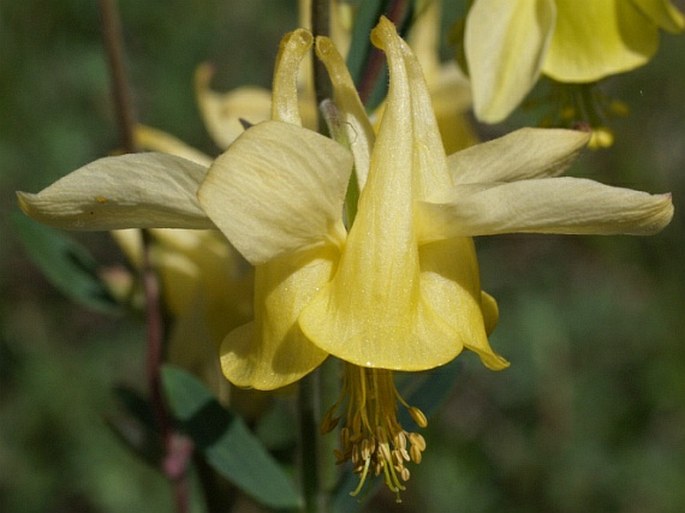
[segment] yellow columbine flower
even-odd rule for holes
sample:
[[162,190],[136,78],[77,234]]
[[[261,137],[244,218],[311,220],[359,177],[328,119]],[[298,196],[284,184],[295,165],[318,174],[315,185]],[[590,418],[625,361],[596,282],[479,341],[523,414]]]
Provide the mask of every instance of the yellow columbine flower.
[[[363,483],[369,474],[383,474],[389,487],[398,493],[408,476],[407,461],[419,462],[426,443],[420,435],[406,431],[397,421],[398,402],[404,405],[420,427],[426,424],[424,415],[401,400],[392,379],[392,371],[422,371],[450,362],[465,347],[475,351],[487,367],[498,370],[509,364],[491,349],[486,336],[497,321],[497,303],[481,290],[472,236],[514,232],[611,234],[615,233],[652,234],[669,223],[673,212],[670,195],[655,195],[602,185],[586,179],[558,178],[589,139],[587,134],[566,130],[524,129],[446,157],[423,75],[413,52],[384,18],[372,33],[372,41],[387,54],[391,84],[378,132],[374,134],[341,56],[328,38],[316,38],[316,53],[329,71],[347,147],[301,126],[296,79],[298,67],[312,44],[312,36],[302,29],[285,36],[273,85],[272,120],[248,128],[209,168],[175,156],[151,153],[101,159],[78,170],[35,195],[19,193],[20,206],[32,217],[63,228],[104,229],[131,227],[218,228],[255,268],[254,320],[227,335],[221,346],[221,364],[225,375],[237,385],[269,390],[292,383],[317,367],[330,354],[345,361],[346,418],[341,434],[340,460],[351,460]],[[343,222],[343,204],[351,177],[361,192],[355,217]],[[336,423],[334,411],[326,416],[324,430]]]
[[541,73],[561,82],[574,83],[594,82],[606,76],[631,70],[647,63],[657,50],[660,29],[673,33],[682,32],[685,28],[685,17],[669,0],[476,0],[467,15],[464,40],[465,50],[471,80],[475,114],[485,122],[498,122],[507,117],[533,87]]
[[[448,363],[465,347],[476,351],[487,366],[499,370],[508,364],[489,347],[486,334],[498,318],[494,300],[480,291],[478,271],[471,235],[511,231],[549,231],[579,233],[653,232],[670,220],[670,198],[605,187],[590,181],[554,178],[588,140],[587,134],[569,131],[524,130],[446,159],[426,86],[416,59],[386,19],[373,33],[374,42],[389,56],[390,90],[377,138],[371,131],[342,59],[328,39],[317,38],[316,53],[328,68],[351,144],[360,194],[357,214],[348,232],[343,225],[342,206],[351,170],[350,156],[328,139],[298,127],[299,121],[287,115],[251,128],[213,164],[198,194],[203,208],[238,249],[258,270],[254,323],[228,336],[222,347],[222,366],[229,379],[258,388],[285,384],[314,367],[329,353],[345,361],[346,422],[341,432],[340,460],[350,459],[363,481],[369,473],[383,474],[390,489],[399,491],[410,474],[404,463],[420,460],[425,441],[398,424],[396,414],[399,397],[392,380],[391,370],[418,371]],[[281,102],[284,113],[295,111],[296,99]],[[406,405],[421,427],[426,421],[420,412]],[[336,422],[331,411],[324,422],[324,431]]]

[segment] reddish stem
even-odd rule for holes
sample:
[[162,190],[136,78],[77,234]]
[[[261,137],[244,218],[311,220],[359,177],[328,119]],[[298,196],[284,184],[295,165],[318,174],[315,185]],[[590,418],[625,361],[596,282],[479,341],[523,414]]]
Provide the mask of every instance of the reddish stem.
[[[372,94],[379,76],[381,74],[385,60],[384,54],[376,48],[372,48],[367,59],[360,83],[359,88],[359,95],[363,105],[367,104]],[[396,25],[404,20],[409,6],[408,0],[393,0],[387,3],[385,11],[385,16]]]
[[[190,509],[190,489],[187,470],[193,451],[192,441],[176,432],[168,412],[162,391],[160,370],[163,362],[164,334],[164,327],[160,295],[159,279],[150,260],[150,236],[148,231],[142,229],[143,245],[143,263],[141,271],[141,277],[145,298],[146,310],[147,342],[146,372],[152,406],[157,424],[164,442],[165,457],[160,468],[172,484],[177,513],[188,513]],[[124,60],[123,42],[119,12],[116,0],[100,0],[100,8],[104,46],[107,53],[121,147],[126,152],[133,152],[137,150],[134,137],[135,119],[131,92],[128,81]]]

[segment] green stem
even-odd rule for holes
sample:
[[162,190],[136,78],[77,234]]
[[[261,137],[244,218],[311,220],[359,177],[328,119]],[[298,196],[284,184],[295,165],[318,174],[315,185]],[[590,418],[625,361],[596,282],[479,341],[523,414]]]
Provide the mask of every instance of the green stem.
[[318,386],[319,374],[317,370],[299,381],[298,407],[300,442],[300,461],[302,486],[304,502],[304,513],[324,513],[326,509],[326,500],[322,491],[319,469],[319,421],[320,415],[318,406],[319,402]]
[[[311,6],[311,16],[312,32],[314,36],[324,36],[328,37],[330,34],[330,0],[313,0]],[[324,100],[332,98],[332,86],[325,67],[321,61],[317,59],[315,53],[313,53],[313,77],[316,101],[318,107]],[[319,115],[318,129],[320,133],[327,135],[327,127]]]
[[[385,56],[381,51],[371,46],[366,60],[359,84],[359,95],[362,102],[368,109],[369,105],[378,82],[385,70]],[[386,0],[384,3],[383,14],[400,29],[407,17],[411,7],[411,3],[406,0]],[[364,35],[368,38],[368,33]]]
[[[320,443],[319,442],[320,482],[322,492],[325,496],[327,509],[332,494],[339,481],[338,466],[335,459],[334,452],[338,444],[338,430],[336,429],[323,436],[319,435]],[[325,412],[337,402],[340,396],[341,378],[340,361],[334,358],[328,358],[319,369],[319,403],[321,407],[321,412]]]
[[[330,436],[322,439],[320,431],[322,400],[329,402],[331,390],[337,388],[336,375],[329,365],[324,364],[320,369],[301,380],[299,385],[298,410],[300,433],[300,463],[305,513],[326,513],[328,510],[330,494],[336,483],[335,465],[333,459],[332,447],[330,447]],[[330,0],[311,0],[311,23],[314,36],[328,36],[330,32]],[[332,97],[332,86],[326,70],[322,63],[314,55],[313,78],[317,105]],[[327,136],[328,132],[325,120],[319,116],[319,132]],[[331,403],[335,400],[335,394]]]

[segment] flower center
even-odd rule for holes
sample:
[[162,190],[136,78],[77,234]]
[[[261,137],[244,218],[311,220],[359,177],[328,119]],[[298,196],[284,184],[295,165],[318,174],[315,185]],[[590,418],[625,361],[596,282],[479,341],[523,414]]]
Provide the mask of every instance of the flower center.
[[355,496],[360,493],[369,475],[379,476],[381,472],[389,489],[397,494],[397,501],[400,502],[399,492],[405,489],[404,483],[410,478],[410,471],[405,465],[410,461],[419,464],[427,444],[421,434],[406,431],[397,420],[398,402],[405,407],[417,426],[423,428],[427,426],[426,417],[421,410],[408,404],[396,389],[391,371],[382,369],[371,369],[345,363],[343,386],[340,400],[328,410],[324,417],[321,428],[323,433],[327,433],[334,429],[340,419],[335,413],[344,398],[347,404],[346,421],[340,432],[340,449],[334,450],[338,465],[351,460],[354,472],[360,475],[359,486],[349,494]]

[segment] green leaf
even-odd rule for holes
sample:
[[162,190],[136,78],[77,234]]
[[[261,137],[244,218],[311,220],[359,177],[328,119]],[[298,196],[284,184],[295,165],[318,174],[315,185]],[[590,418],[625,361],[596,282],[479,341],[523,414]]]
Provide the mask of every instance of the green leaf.
[[124,385],[119,385],[114,388],[114,393],[117,399],[124,407],[127,413],[141,425],[151,431],[156,431],[158,429],[153,408],[149,401],[138,392],[132,388]]
[[162,370],[162,380],[169,406],[185,432],[191,437],[210,465],[244,492],[262,504],[275,508],[295,508],[301,506],[301,500],[290,478],[254,435],[250,431],[241,418],[224,409],[205,386],[196,378],[182,369],[166,365]]
[[12,220],[15,230],[24,246],[30,259],[44,274],[49,281],[61,292],[74,301],[90,309],[105,313],[120,313],[121,307],[98,275],[99,265],[86,248],[59,231],[40,224],[21,214],[13,213]]

